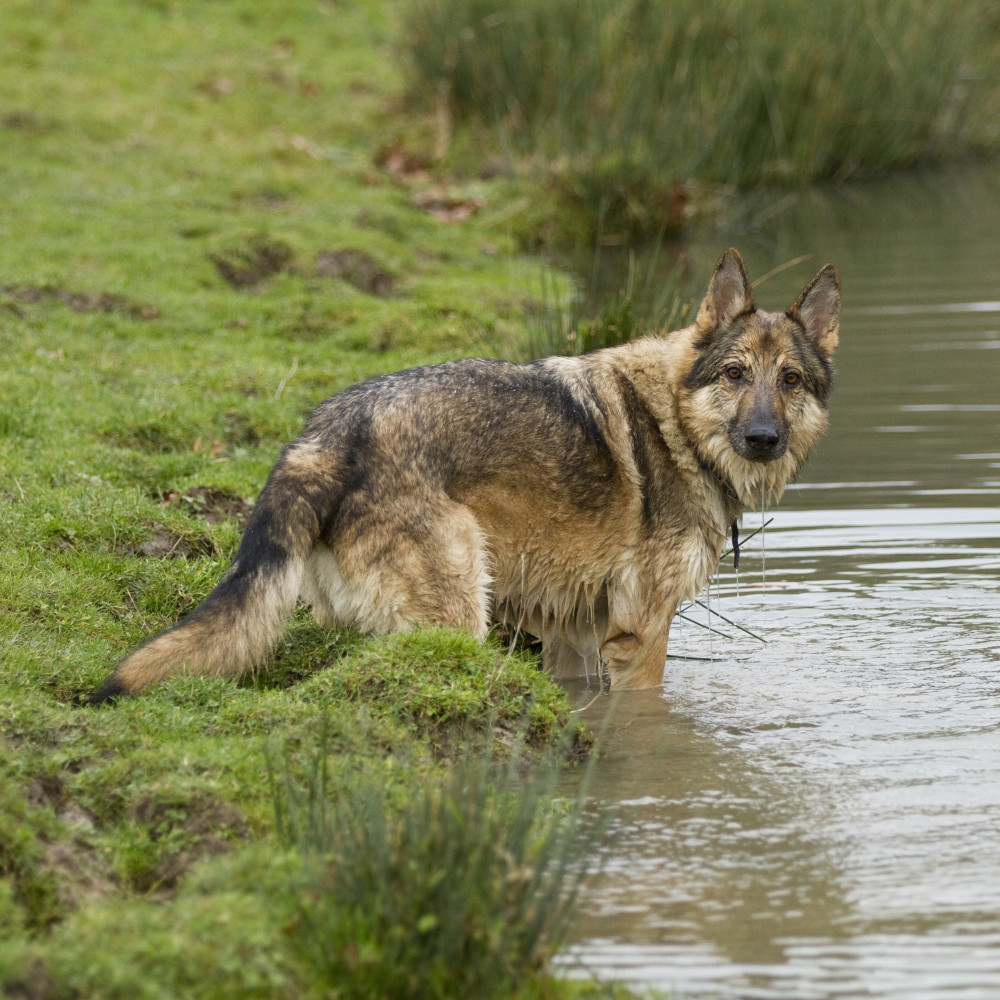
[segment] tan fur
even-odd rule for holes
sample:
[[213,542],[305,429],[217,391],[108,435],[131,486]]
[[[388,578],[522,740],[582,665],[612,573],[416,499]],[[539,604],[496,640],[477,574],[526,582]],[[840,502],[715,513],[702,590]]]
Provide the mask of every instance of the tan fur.
[[288,447],[269,477],[232,568],[195,613],[132,653],[94,696],[96,701],[135,692],[175,671],[237,673],[264,660],[298,597],[309,604],[321,625],[347,624],[373,634],[404,630],[418,623],[456,625],[483,637],[493,616],[542,639],[544,663],[560,676],[606,669],[613,687],[647,687],[661,683],[670,623],[681,601],[696,597],[717,565],[731,521],[766,495],[776,500],[824,431],[839,313],[839,281],[829,265],[816,275],[787,313],[758,312],[741,259],[733,249],[720,258],[694,325],[665,336],[653,336],[577,358],[554,358],[524,366],[473,360],[381,377],[335,395],[316,409],[301,438]]

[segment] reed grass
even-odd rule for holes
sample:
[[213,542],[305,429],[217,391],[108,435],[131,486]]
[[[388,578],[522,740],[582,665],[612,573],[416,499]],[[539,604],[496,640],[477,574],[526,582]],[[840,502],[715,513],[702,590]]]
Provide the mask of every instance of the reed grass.
[[624,260],[622,249],[605,249],[597,238],[589,266],[581,264],[574,269],[579,274],[588,274],[585,280],[570,283],[553,271],[542,271],[539,293],[515,328],[496,327],[484,345],[488,353],[519,362],[552,356],[573,356],[621,344],[646,334],[677,329],[691,321],[697,302],[697,290],[686,270],[684,260],[669,258],[661,235],[639,253],[630,248]]
[[279,835],[302,856],[305,865],[297,918],[290,929],[290,943],[314,983],[343,999],[489,997],[513,997],[546,968],[548,958],[564,940],[577,898],[593,864],[591,853],[602,833],[602,819],[584,810],[582,792],[574,802],[553,808],[558,772],[555,762],[525,770],[515,752],[498,768],[493,751],[469,755],[448,770],[405,792],[389,783],[344,781],[322,739],[304,763],[287,757],[271,767]]
[[767,182],[802,183],[879,174],[928,158],[947,157],[997,145],[995,51],[998,31],[994,15],[985,3],[932,0],[835,0],[821,5],[782,0],[762,5],[728,0],[677,0],[668,4],[640,0],[517,0],[500,6],[491,0],[419,0],[411,5],[406,27],[412,94],[430,94],[457,119],[485,126],[509,156],[542,170],[562,193],[610,226],[648,233],[683,222],[686,196],[698,182],[747,187]]

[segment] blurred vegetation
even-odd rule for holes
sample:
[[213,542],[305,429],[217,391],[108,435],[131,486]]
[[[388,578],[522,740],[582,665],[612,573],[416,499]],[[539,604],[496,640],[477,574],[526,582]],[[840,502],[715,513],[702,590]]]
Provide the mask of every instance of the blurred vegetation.
[[437,102],[440,151],[455,138],[455,157],[468,147],[461,130],[474,130],[478,147],[503,157],[513,169],[543,177],[564,199],[586,211],[591,230],[645,236],[680,227],[706,200],[706,187],[721,185],[743,188],[766,183],[795,184],[869,176],[927,161],[996,150],[1000,140],[1000,78],[997,73],[1000,12],[991,0],[911,0],[747,3],[740,0],[625,0],[511,0],[414,0],[404,28],[412,96]]
[[[594,252],[589,279],[582,288],[568,291],[554,271],[542,275],[540,299],[526,314],[523,327],[512,334],[509,328],[500,327],[486,343],[487,352],[520,362],[554,355],[573,356],[616,345],[654,331],[676,329],[691,321],[696,303],[693,285],[680,263],[670,264],[659,239],[642,248],[642,253],[628,251],[625,278],[609,289],[601,262],[605,254],[598,245]],[[623,265],[619,258],[612,266],[616,275]]]
[[304,788],[301,759],[285,763],[274,780],[281,836],[299,851],[304,868],[295,921],[289,931],[296,954],[329,990],[342,998],[498,998],[510,996],[539,973],[565,937],[580,887],[595,870],[593,856],[605,832],[601,816],[585,813],[583,796],[554,810],[559,774],[551,759],[525,772],[516,752],[498,767],[487,755],[461,758],[444,776],[408,792],[402,809],[399,788],[368,783],[344,786],[330,771],[336,764],[323,745],[306,763]]

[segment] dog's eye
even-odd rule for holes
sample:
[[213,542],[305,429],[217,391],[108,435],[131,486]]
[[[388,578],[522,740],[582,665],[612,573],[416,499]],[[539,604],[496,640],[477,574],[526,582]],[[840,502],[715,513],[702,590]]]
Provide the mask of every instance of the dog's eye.
[[738,366],[734,365],[728,367],[726,370],[726,374],[730,380],[737,380],[741,378],[743,374],[743,369]]
[[800,381],[800,377],[799,373],[792,371],[787,371],[784,376],[784,380],[785,384],[790,386],[795,385]]

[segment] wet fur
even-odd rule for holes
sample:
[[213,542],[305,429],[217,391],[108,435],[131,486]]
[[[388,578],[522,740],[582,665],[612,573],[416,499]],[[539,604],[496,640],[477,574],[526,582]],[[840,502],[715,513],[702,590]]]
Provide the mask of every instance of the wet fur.
[[199,609],[125,658],[92,699],[95,703],[138,691],[177,672],[238,674],[265,661],[299,598],[310,605],[319,623],[353,625],[366,633],[386,633],[436,623],[466,628],[482,638],[493,616],[542,638],[544,662],[560,676],[606,667],[613,687],[645,687],[661,683],[670,622],[680,602],[702,590],[724,549],[727,525],[765,494],[776,500],[826,428],[840,302],[837,272],[828,264],[784,314],[757,311],[742,260],[733,249],[721,257],[694,325],[575,358],[552,358],[523,365],[474,358],[387,375],[350,387],[323,402],[277,462],[253,511],[233,565]]

